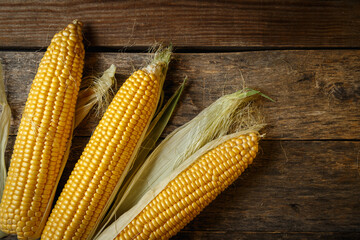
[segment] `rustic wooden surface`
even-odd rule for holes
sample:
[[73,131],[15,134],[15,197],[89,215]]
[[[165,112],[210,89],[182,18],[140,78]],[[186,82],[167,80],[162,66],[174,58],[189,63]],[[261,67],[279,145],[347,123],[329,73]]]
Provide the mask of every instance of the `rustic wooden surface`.
[[346,1],[299,0],[225,1],[169,1],[165,0],[157,1],[103,1],[83,0],[75,2],[71,0],[51,1],[45,1],[33,0],[29,1],[14,0],[10,1],[0,1],[0,47],[46,47],[51,39],[51,33],[59,30],[69,22],[76,18],[90,24],[85,24],[85,36],[90,46],[114,47],[125,46],[149,46],[155,41],[172,42],[175,46],[192,47],[216,47],[220,46],[241,47],[359,47],[360,32],[358,27],[360,23],[359,8],[360,4],[358,0]]
[[[167,133],[195,116],[202,109],[222,95],[231,93],[242,88],[244,82],[250,87],[257,88],[272,98],[277,102],[263,101],[263,110],[269,124],[266,138],[277,139],[354,139],[360,136],[359,120],[360,116],[359,108],[360,92],[360,71],[356,71],[360,65],[360,51],[349,50],[315,51],[298,51],[270,51],[230,53],[175,54],[171,63],[167,80],[165,84],[165,91],[169,96],[177,88],[186,76],[189,80],[181,104],[175,114]],[[38,64],[43,53],[15,52],[2,51],[0,57],[3,61],[9,101],[12,109],[14,121],[11,130],[11,134],[16,134],[16,128],[19,124],[23,107]],[[117,77],[119,85],[126,79],[129,73],[145,64],[150,59],[150,54],[132,53],[88,53],[86,59],[85,75],[91,75],[103,71],[113,63],[117,66]],[[89,136],[96,125],[98,119],[92,117],[76,131],[78,136]]]
[[[188,82],[178,107],[162,137],[189,120],[220,96],[241,88],[243,84],[261,90],[276,101],[262,100],[261,107],[269,125],[261,145],[261,151],[251,167],[173,239],[360,239],[360,71],[360,1],[289,1],[208,1],[146,1],[76,1],[0,1],[0,60],[4,67],[7,95],[13,114],[11,132],[5,158],[10,159],[22,110],[40,59],[53,34],[76,17],[85,23],[86,64],[85,75],[92,75],[102,71],[114,63],[118,68],[116,77],[120,85],[132,71],[144,65],[150,57],[144,50],[157,41],[173,42],[176,52],[171,63],[164,91],[168,97],[187,75]],[[59,187],[63,186],[99,119],[92,114],[76,131],[71,154]],[[4,239],[17,239],[12,236]]]

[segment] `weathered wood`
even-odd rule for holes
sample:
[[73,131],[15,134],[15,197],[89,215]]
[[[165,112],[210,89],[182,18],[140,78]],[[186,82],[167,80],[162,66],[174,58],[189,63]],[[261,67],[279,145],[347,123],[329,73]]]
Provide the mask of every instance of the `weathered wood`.
[[320,239],[334,240],[355,239],[360,239],[360,233],[358,232],[349,233],[337,232],[250,232],[228,231],[218,231],[214,232],[210,231],[182,231],[174,237],[173,236],[172,240],[180,240],[184,239],[191,240],[197,240],[201,239],[208,240],[222,240],[226,239],[233,240],[276,240],[283,239],[290,240],[309,239],[313,240]]
[[337,0],[333,1],[309,0],[304,1],[296,0],[277,1],[273,0],[251,1],[138,1],[104,1],[100,2],[88,0],[74,2],[69,0],[55,1],[40,1],[36,0],[26,1],[0,1],[0,47],[47,47],[52,35],[70,22],[75,18],[82,20],[85,24],[84,35],[89,46],[123,47],[132,46],[148,46],[157,41],[173,42],[176,46],[191,47],[217,47],[221,46],[240,47],[359,47],[360,32],[358,27],[360,22],[360,6],[358,1]]
[[192,231],[241,231],[260,232],[264,231],[317,232],[359,232],[360,220],[360,194],[357,190],[360,185],[359,165],[357,161],[360,148],[360,142],[318,141],[262,141],[261,146],[262,152],[251,167],[230,187],[225,191],[194,220],[183,230]]
[[[314,240],[321,239],[333,240],[356,239],[360,239],[360,232],[354,232],[350,233],[344,232],[305,232],[307,233],[301,232],[250,232],[228,231],[218,231],[214,232],[210,231],[182,231],[170,240],[184,240],[182,239],[191,240],[222,240],[226,239],[233,240],[273,240],[284,239],[289,240],[310,239]],[[7,236],[9,237],[3,238],[3,240],[17,240],[16,236]]]
[[[203,109],[222,95],[242,88],[244,82],[249,86],[260,90],[271,97],[277,102],[263,101],[263,111],[269,125],[266,139],[360,139],[360,70],[360,51],[344,50],[318,51],[270,51],[231,53],[187,54],[175,54],[169,70],[165,88],[166,95],[170,95],[187,75],[188,81],[184,94],[166,133],[190,120]],[[0,58],[3,64],[8,97],[14,119],[11,129],[11,134],[15,134],[32,80],[35,74],[38,64],[43,53],[25,52],[0,52]],[[86,66],[85,75],[90,75],[104,70],[113,63],[118,67],[117,79],[120,85],[134,69],[139,68],[147,62],[149,55],[136,53],[89,53],[86,57]],[[80,136],[89,136],[99,120],[92,115],[75,133]]]
[[[261,149],[252,166],[232,185],[226,190],[213,202],[180,233],[183,239],[220,239],[222,233],[230,237],[225,239],[274,239],[288,236],[289,239],[297,239],[301,237],[309,239],[318,239],[328,237],[332,239],[340,239],[340,233],[345,233],[345,236],[359,236],[360,222],[360,175],[358,161],[360,146],[360,141],[273,141],[265,140],[260,143]],[[66,180],[87,142],[89,137],[75,137],[73,145],[73,149],[60,185],[65,185]],[[8,154],[15,137],[11,137]],[[210,237],[214,233],[214,238]],[[300,232],[298,236],[296,232]],[[178,237],[174,239],[182,239]]]

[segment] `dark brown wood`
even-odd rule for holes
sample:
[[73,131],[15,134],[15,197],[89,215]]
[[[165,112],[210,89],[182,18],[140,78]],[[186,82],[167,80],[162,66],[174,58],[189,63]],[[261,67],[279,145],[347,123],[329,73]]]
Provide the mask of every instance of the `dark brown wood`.
[[[290,240],[309,239],[316,240],[320,239],[335,240],[342,240],[347,239],[351,240],[360,238],[360,232],[355,232],[351,233],[343,232],[256,232],[222,231],[182,231],[170,240],[222,240],[226,239],[233,240],[276,240],[283,239]],[[4,240],[17,240],[16,236],[9,236],[2,239]]]
[[[262,91],[277,102],[262,100],[261,107],[268,124],[259,155],[249,169],[173,239],[328,239],[360,239],[360,123],[360,50],[349,50],[360,46],[360,2],[355,0],[345,1],[300,0],[194,1],[94,1],[90,0],[28,1],[0,1],[0,61],[3,65],[8,98],[13,114],[10,137],[6,152],[6,158],[9,163],[22,111],[32,81],[43,53],[34,50],[46,48],[54,34],[76,18],[84,22],[84,42],[87,50],[85,76],[93,75],[103,71],[113,63],[118,67],[117,74],[118,88],[134,69],[142,68],[151,56],[145,53],[122,53],[130,48],[134,51],[141,51],[157,42],[172,42],[176,49],[187,53],[175,54],[170,66],[165,87],[165,94],[168,98],[187,75],[188,81],[184,93],[163,137],[192,118],[219,97],[242,88],[243,84]],[[91,114],[76,131],[69,160],[66,166],[57,191],[58,196],[88,140],[99,119]],[[285,49],[279,51],[235,52],[240,50],[271,49]],[[316,49],[328,48],[329,50],[312,50],[288,51],[295,48]],[[212,53],[216,51],[233,51],[228,53]],[[13,235],[4,240],[16,240]],[[333,47],[349,49],[337,50]]]
[[[241,89],[244,83],[249,87],[258,89],[273,98],[276,102],[264,100],[262,109],[269,125],[266,139],[360,139],[360,70],[360,51],[348,50],[319,51],[269,51],[236,53],[180,54],[175,54],[169,70],[165,88],[166,96],[170,95],[187,75],[188,79],[187,86],[169,126],[166,130],[166,134],[191,119],[222,95]],[[4,68],[8,99],[13,115],[14,120],[11,129],[11,134],[15,134],[32,80],[35,74],[38,64],[43,53],[25,52],[10,52],[2,51],[0,55]],[[118,67],[117,78],[120,86],[133,70],[145,65],[149,58],[149,54],[129,53],[89,53],[86,57],[86,66],[85,75],[92,75],[103,71],[113,63]],[[91,115],[75,133],[79,136],[90,136],[99,119]]]
[[[182,231],[175,239],[228,239],[321,239],[325,238],[334,239],[354,239],[359,236],[360,218],[360,182],[359,161],[360,141],[279,141],[265,140],[260,143],[261,150],[251,167],[233,184],[227,189]],[[59,188],[64,185],[71,171],[87,142],[89,137],[76,137],[73,142],[72,152]],[[11,137],[8,154],[12,147],[15,137]]]
[[263,141],[260,145],[262,150],[252,167],[247,170],[236,182],[225,191],[191,223],[184,229],[188,231],[235,231],[266,232],[270,231],[287,232],[331,232],[335,230],[339,232],[359,232],[360,220],[360,193],[356,190],[360,183],[358,159],[360,147],[360,142],[336,141]]
[[73,2],[69,0],[55,1],[40,1],[36,0],[26,1],[17,0],[13,1],[0,1],[0,47],[46,47],[54,33],[58,31],[76,18],[85,23],[84,35],[88,46],[122,47],[151,45],[156,41],[172,42],[175,46],[197,48],[212,47],[263,47],[267,48],[278,47],[360,47],[360,33],[359,29],[360,19],[360,3],[355,0],[350,1],[340,0],[329,1],[313,0],[286,0],[281,1],[271,0],[253,1],[164,1],[98,1],[86,0]]
[[185,239],[190,240],[197,240],[201,239],[206,240],[222,240],[226,239],[233,240],[277,240],[281,239],[292,240],[297,240],[302,239],[304,240],[309,239],[313,240],[322,239],[333,240],[356,239],[360,239],[360,233],[358,232],[351,233],[335,232],[250,232],[228,231],[183,231],[179,233],[179,234],[172,238],[172,240],[181,240]]

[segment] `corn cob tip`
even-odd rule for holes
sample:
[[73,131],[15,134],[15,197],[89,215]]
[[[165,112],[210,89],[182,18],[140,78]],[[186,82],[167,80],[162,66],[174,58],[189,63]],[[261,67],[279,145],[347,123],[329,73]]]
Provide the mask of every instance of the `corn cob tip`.
[[72,23],[75,25],[78,25],[83,26],[83,23],[77,19],[75,19],[75,21],[74,19]]
[[167,65],[170,61],[170,60],[173,48],[171,43],[168,47],[164,47],[160,45],[156,51],[155,54],[154,58],[153,63],[161,62],[165,62]]
[[76,19],[72,21],[73,22],[69,24],[64,30],[69,29],[76,29],[81,30],[83,26],[83,23],[80,21]]
[[81,22],[77,20],[73,20],[73,21],[60,31],[54,35],[54,36],[51,41],[52,43],[56,42],[60,43],[59,42],[63,41],[63,38],[67,38],[74,43],[70,44],[70,45],[74,46],[78,44],[81,45],[80,50],[83,48],[82,43],[83,38],[82,33],[82,26],[83,26],[82,22]]
[[150,64],[146,67],[142,69],[144,71],[148,73],[156,75],[160,79],[161,87],[163,83],[167,72],[169,63],[171,59],[172,51],[172,46],[164,47],[160,45],[156,51],[153,59]]

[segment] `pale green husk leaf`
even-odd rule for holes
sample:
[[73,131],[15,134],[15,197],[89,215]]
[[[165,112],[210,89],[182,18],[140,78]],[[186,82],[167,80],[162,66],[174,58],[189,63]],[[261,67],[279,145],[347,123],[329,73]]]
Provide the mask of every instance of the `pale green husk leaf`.
[[[11,110],[9,105],[7,101],[5,89],[3,69],[1,63],[0,66],[0,104],[1,108],[0,119],[0,200],[3,193],[5,186],[5,182],[7,174],[5,156],[5,152],[7,144],[11,120]],[[0,231],[0,238],[7,236],[7,234]]]
[[5,89],[4,78],[2,66],[0,63],[0,104],[1,108],[0,119],[0,162],[1,169],[0,176],[0,198],[1,198],[5,185],[5,181],[7,173],[6,167],[5,156],[5,152],[8,139],[9,132],[11,119],[11,110],[9,105],[7,101]]
[[112,239],[134,218],[139,214],[142,210],[169,182],[200,157],[208,151],[225,141],[235,136],[251,132],[257,132],[264,127],[264,121],[258,110],[253,104],[254,97],[259,95],[258,91],[250,89],[245,89],[235,93],[223,96],[201,112],[198,116],[173,132],[154,150],[131,180],[116,206],[116,220],[96,236],[98,240]]
[[5,237],[9,235],[5,233],[0,230],[0,238],[4,238]]
[[108,106],[114,94],[113,95],[112,87],[114,83],[116,83],[115,77],[116,69],[115,65],[112,64],[103,74],[102,76],[98,78],[94,76],[87,77],[82,85],[85,85],[85,88],[79,92],[79,94],[76,109],[76,117],[75,126],[77,126],[87,115],[94,106],[96,106],[96,115],[100,116]]

